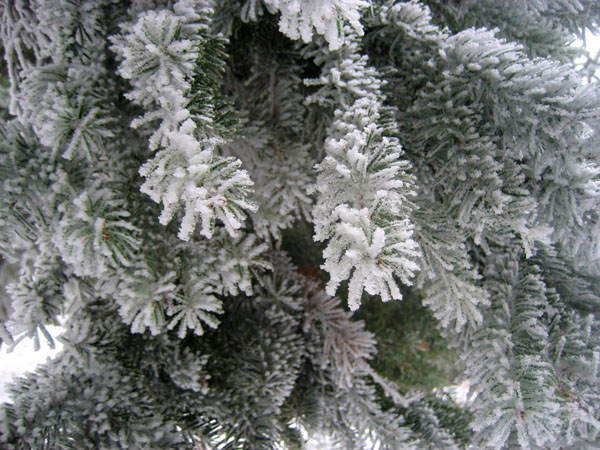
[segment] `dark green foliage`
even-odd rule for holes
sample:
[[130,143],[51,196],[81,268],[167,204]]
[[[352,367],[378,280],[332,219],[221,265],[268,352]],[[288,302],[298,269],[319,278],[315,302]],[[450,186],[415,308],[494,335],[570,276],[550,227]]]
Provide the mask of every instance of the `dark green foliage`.
[[445,386],[453,379],[453,374],[448,370],[457,359],[456,351],[450,348],[436,327],[436,322],[429,310],[422,305],[418,292],[405,289],[403,302],[389,302],[385,303],[371,299],[364,302],[356,317],[365,321],[366,328],[376,335],[378,351],[373,361],[373,366],[377,372],[397,383],[404,393],[412,389],[427,391]]

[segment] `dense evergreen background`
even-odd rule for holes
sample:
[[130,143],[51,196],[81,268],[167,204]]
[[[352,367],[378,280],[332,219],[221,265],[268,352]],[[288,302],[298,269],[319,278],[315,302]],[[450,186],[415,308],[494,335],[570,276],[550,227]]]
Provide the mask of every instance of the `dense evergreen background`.
[[[2,345],[18,345],[20,339],[52,339],[44,326],[63,322],[63,353],[13,385],[11,401],[0,408],[0,447],[20,449],[302,448],[307,436],[327,438],[340,448],[482,448],[579,449],[600,447],[599,333],[600,201],[600,91],[594,82],[597,54],[577,68],[575,58],[584,56],[571,43],[600,24],[600,3],[594,0],[367,1],[363,0],[11,0],[0,5],[0,30],[5,60],[0,88],[0,334]],[[450,394],[465,379],[471,384],[470,403],[458,405]]]

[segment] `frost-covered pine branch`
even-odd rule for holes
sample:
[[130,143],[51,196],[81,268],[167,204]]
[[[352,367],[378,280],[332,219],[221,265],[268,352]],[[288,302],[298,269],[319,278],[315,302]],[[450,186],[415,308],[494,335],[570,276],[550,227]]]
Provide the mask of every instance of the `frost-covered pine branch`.
[[[113,39],[113,50],[119,54],[122,60],[119,73],[123,77],[132,81],[133,89],[128,95],[129,99],[149,110],[146,114],[131,123],[134,128],[150,122],[161,121],[150,137],[150,150],[160,150],[140,168],[140,174],[147,179],[140,189],[158,203],[162,201],[163,211],[159,220],[164,226],[171,221],[175,213],[182,205],[185,211],[179,234],[180,239],[189,240],[199,218],[202,223],[201,234],[209,238],[213,235],[216,219],[222,220],[230,235],[235,236],[242,225],[246,210],[253,211],[256,207],[246,199],[252,182],[237,160],[220,157],[215,148],[226,141],[214,133],[213,116],[195,115],[193,101],[200,94],[191,88],[210,90],[219,86],[197,86],[192,82],[195,64],[207,55],[202,54],[204,41],[210,37],[205,32],[203,37],[201,24],[211,12],[207,1],[201,14],[194,9],[195,3],[182,0],[174,5],[173,12],[164,10],[142,13],[126,33]],[[217,73],[222,69],[215,67]]]
[[364,289],[372,295],[380,295],[383,301],[403,298],[393,276],[398,277],[407,285],[419,266],[413,261],[419,254],[418,246],[412,237],[414,227],[409,218],[412,208],[413,180],[410,174],[410,165],[401,158],[402,150],[399,141],[388,133],[392,126],[387,123],[382,102],[381,82],[375,70],[367,66],[367,58],[359,55],[357,42],[350,40],[325,68],[323,78],[318,82],[325,84],[321,91],[313,95],[311,102],[325,102],[338,90],[343,93],[339,97],[334,119],[324,144],[325,158],[318,166],[317,190],[318,196],[313,212],[315,227],[315,239],[319,241],[328,240],[328,245],[324,252],[325,262],[323,267],[331,276],[326,290],[333,296],[342,281],[349,280],[348,306],[353,310],[358,309]]
[[477,415],[473,425],[481,445],[487,448],[511,446],[527,449],[554,445],[563,433],[560,413],[561,403],[556,374],[549,357],[548,327],[542,318],[548,307],[548,291],[541,278],[538,268],[522,261],[517,254],[510,258],[504,257],[490,263],[486,286],[496,302],[487,315],[488,319],[475,333],[473,347],[465,357],[469,378],[481,389],[473,405]]
[[[344,26],[346,22],[358,33],[362,35],[363,29],[360,19],[360,10],[369,6],[369,2],[365,0],[327,0],[323,1],[311,0],[263,0],[268,11],[273,13],[280,12],[279,29],[283,34],[295,40],[300,39],[306,43],[310,43],[315,33],[323,36],[328,41],[330,50],[337,50],[342,44],[344,37]],[[263,14],[260,0],[247,0],[242,9],[242,16],[250,20],[257,20],[257,16]]]
[[[307,331],[314,326],[320,326],[324,337],[324,344],[322,365],[326,367],[330,363],[334,365],[338,378],[339,386],[350,387],[356,373],[364,371],[363,367],[375,351],[375,342],[371,334],[363,330],[364,323],[350,320],[351,315],[339,307],[339,299],[329,297],[314,284],[307,287],[306,303],[306,316],[303,328]],[[313,323],[319,321],[319,325]]]
[[[429,449],[483,448],[578,449],[600,446],[599,347],[600,108],[598,84],[583,83],[568,42],[600,27],[600,8],[594,0],[547,0],[521,4],[517,15],[511,1],[255,0],[12,0],[0,3],[0,37],[5,64],[0,65],[0,344],[19,350],[22,340],[62,342],[62,353],[10,385],[10,400],[0,406],[0,448],[260,449],[305,447],[306,437],[327,436],[326,448]],[[474,394],[467,405],[458,405],[452,397],[466,377]],[[49,324],[64,327],[61,336],[50,336]]]
[[425,204],[413,214],[413,219],[416,225],[416,236],[422,252],[421,271],[417,280],[417,286],[423,289],[423,303],[431,308],[442,327],[449,327],[452,323],[458,333],[466,324],[473,325],[480,324],[483,318],[480,307],[490,305],[489,293],[479,285],[480,276],[473,267],[468,254],[464,237],[455,228],[448,226],[450,221],[447,215],[435,210],[430,204]]

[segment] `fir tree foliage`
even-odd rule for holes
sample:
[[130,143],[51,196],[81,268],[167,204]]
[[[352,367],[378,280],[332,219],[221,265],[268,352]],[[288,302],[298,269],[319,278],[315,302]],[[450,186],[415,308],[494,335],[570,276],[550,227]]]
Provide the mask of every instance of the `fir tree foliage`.
[[[142,14],[124,35],[113,38],[113,49],[123,60],[118,73],[124,78],[132,80],[133,90],[126,95],[129,99],[150,111],[131,122],[134,128],[159,119],[160,124],[150,137],[150,150],[160,149],[154,158],[146,162],[139,170],[146,180],[141,189],[156,202],[162,202],[164,207],[159,221],[164,225],[170,222],[182,202],[185,210],[179,234],[180,239],[189,240],[199,217],[202,221],[202,235],[212,237],[216,219],[221,220],[230,234],[235,236],[245,217],[244,209],[254,210],[255,206],[246,200],[247,193],[252,184],[246,172],[240,169],[240,161],[217,156],[215,147],[224,142],[220,136],[214,133],[213,116],[204,114],[191,117],[190,102],[200,94],[191,90],[195,60],[205,57],[198,52],[210,48],[203,45],[200,35],[202,16],[208,14],[207,6],[197,13],[193,2],[182,2],[175,3],[173,12],[151,11]],[[209,90],[216,87],[196,82],[193,88]]]
[[[294,40],[301,39],[306,43],[310,43],[315,33],[324,36],[329,45],[329,50],[335,50],[341,47],[343,39],[343,25],[346,21],[357,33],[362,34],[363,30],[360,20],[360,10],[368,6],[368,2],[364,0],[327,0],[323,1],[309,0],[265,0],[264,5],[269,12],[273,13],[280,12],[279,29],[283,34]],[[261,1],[256,0],[247,0],[242,9],[242,17],[248,20],[256,21],[258,16],[263,14]]]
[[474,404],[475,421],[474,428],[484,439],[481,445],[493,448],[505,445],[523,448],[541,448],[557,440],[562,430],[558,412],[560,407],[556,382],[556,375],[547,354],[549,346],[547,328],[541,319],[546,305],[547,292],[537,267],[527,267],[527,263],[523,264],[513,255],[489,264],[490,273],[487,278],[487,286],[496,301],[492,307],[493,313],[488,314],[489,319],[474,337],[473,343],[475,350],[471,355],[476,360],[467,360],[466,366],[472,370],[469,374],[481,390]]
[[412,178],[407,173],[410,169],[408,163],[400,159],[402,149],[395,136],[385,136],[394,130],[385,116],[381,84],[376,71],[367,67],[367,58],[359,55],[357,42],[349,40],[349,44],[341,49],[338,57],[324,68],[329,70],[317,83],[326,83],[321,90],[313,95],[311,101],[326,102],[340,90],[336,112],[324,145],[325,157],[318,167],[317,188],[319,194],[314,210],[315,240],[330,240],[324,252],[325,261],[323,268],[332,275],[327,287],[329,295],[334,294],[341,281],[349,279],[348,301],[351,310],[358,309],[363,289],[373,295],[380,295],[383,301],[403,298],[393,276],[397,275],[407,285],[418,267],[414,260],[418,253],[417,243],[411,239],[414,227],[408,218],[411,210]]
[[[574,449],[598,447],[600,438],[599,349],[599,90],[586,69],[578,73],[569,42],[599,27],[600,9],[593,0],[551,0],[516,3],[507,1],[365,0],[11,0],[0,5],[0,34],[5,63],[0,71],[0,344],[17,348],[21,339],[62,341],[62,353],[11,385],[11,401],[0,406],[0,448],[262,449],[303,447],[305,434],[327,438],[327,448],[430,449],[483,448]],[[449,384],[467,379],[471,387],[469,406],[459,406],[447,394]],[[66,331],[51,337],[46,326],[61,323]]]

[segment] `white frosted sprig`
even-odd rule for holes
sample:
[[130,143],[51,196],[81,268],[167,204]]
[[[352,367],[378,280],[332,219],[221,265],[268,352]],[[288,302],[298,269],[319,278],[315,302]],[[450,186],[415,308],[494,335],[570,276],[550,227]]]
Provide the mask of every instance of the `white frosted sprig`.
[[366,0],[264,0],[268,8],[272,11],[280,11],[281,15],[279,23],[279,28],[282,33],[293,39],[301,39],[307,43],[311,41],[314,33],[324,36],[328,43],[330,50],[335,50],[341,47],[343,37],[342,32],[344,22],[348,22],[359,35],[363,35],[363,28],[360,22],[361,15],[360,10],[370,5]]
[[383,301],[403,298],[394,277],[395,273],[407,285],[419,266],[412,259],[419,255],[416,243],[410,239],[412,228],[408,221],[398,221],[385,228],[378,227],[372,220],[372,213],[366,208],[359,210],[340,204],[333,213],[336,220],[333,236],[323,254],[326,262],[321,266],[329,273],[331,278],[327,286],[328,295],[334,295],[341,281],[349,279],[348,303],[351,310],[355,310],[359,307],[363,289],[373,295],[380,295]]
[[130,213],[123,209],[125,202],[116,198],[113,192],[105,188],[86,190],[74,200],[72,205],[68,208],[59,224],[56,244],[64,261],[72,266],[77,275],[98,277],[109,269],[129,266],[140,244],[139,237],[140,230],[129,222]]
[[223,223],[231,236],[236,235],[246,217],[245,210],[255,211],[256,207],[245,198],[253,184],[246,171],[240,169],[241,161],[217,156],[214,149],[225,141],[211,133],[209,117],[206,129],[198,130],[188,107],[192,95],[191,84],[202,38],[200,31],[202,27],[201,14],[210,17],[210,5],[189,0],[181,0],[174,5],[174,11],[163,10],[141,13],[133,26],[129,27],[123,36],[113,37],[113,48],[122,60],[119,70],[120,75],[132,81],[133,89],[126,96],[148,110],[144,115],[133,120],[132,127],[137,128],[155,121],[160,121],[150,138],[150,149],[159,151],[139,169],[140,174],[146,178],[140,189],[164,207],[159,220],[163,225],[168,224],[182,205],[185,210],[178,236],[183,240],[189,240],[200,218],[202,224],[201,235],[211,238],[217,218]]
[[313,213],[316,240],[330,240],[324,252],[325,261],[323,268],[332,276],[326,290],[332,296],[343,280],[349,279],[348,303],[352,310],[358,309],[363,290],[373,295],[380,295],[384,301],[403,298],[393,275],[397,276],[408,285],[418,267],[414,260],[419,254],[418,245],[412,238],[413,226],[408,217],[413,206],[409,198],[414,195],[411,178],[407,173],[411,166],[400,158],[402,149],[396,138],[385,136],[379,124],[381,104],[372,96],[358,99],[346,110],[337,110],[329,137],[325,143],[326,158],[316,167],[319,173],[316,187],[319,194]]
[[104,141],[114,135],[110,128],[112,121],[100,106],[97,100],[85,98],[73,100],[57,95],[53,103],[52,109],[42,112],[43,122],[39,130],[40,141],[45,145],[52,148],[54,155],[62,151],[61,157],[69,160],[82,152],[87,160],[91,161],[104,153]]
[[154,336],[164,331],[165,322],[165,308],[168,303],[173,302],[178,290],[175,284],[177,272],[171,271],[163,275],[154,272],[146,263],[136,268],[131,275],[126,276],[123,282],[116,291],[115,299],[119,305],[119,313],[125,323],[130,324],[132,333],[143,333],[147,328]]
[[218,256],[213,270],[218,273],[224,294],[233,295],[239,295],[241,291],[246,295],[253,295],[252,281],[254,273],[273,269],[272,265],[264,258],[264,254],[268,251],[269,247],[267,243],[257,243],[257,237],[253,234],[249,234],[237,238],[231,242],[225,239],[221,240]]
[[133,26],[131,32],[121,37],[113,39],[114,43],[113,48],[122,59],[118,72],[122,77],[131,81],[134,89],[125,96],[143,106],[147,107],[154,103],[158,103],[163,89],[168,86],[172,89],[182,92],[187,91],[190,87],[187,75],[193,70],[194,62],[198,56],[196,40],[181,38],[181,32],[183,24],[181,18],[172,12],[165,10],[144,12]]
[[215,315],[223,312],[222,303],[214,294],[214,287],[205,279],[191,274],[190,278],[186,281],[183,288],[176,297],[175,301],[169,303],[166,310],[167,314],[170,318],[167,329],[178,329],[177,336],[183,340],[189,330],[200,337],[204,332],[204,326],[216,329],[220,322]]
[[123,78],[130,80],[133,89],[125,94],[127,98],[147,109],[144,115],[133,120],[132,127],[136,128],[153,121],[160,120],[160,125],[150,138],[150,147],[153,151],[165,144],[164,138],[168,132],[177,130],[180,124],[190,116],[187,95],[191,87],[190,81],[199,52],[199,25],[195,22],[200,17],[193,12],[193,2],[179,1],[174,6],[174,12],[168,10],[148,11],[140,14],[135,23],[124,28],[127,32],[122,35],[113,36],[111,49],[117,53],[121,60],[118,72]]
[[190,118],[181,125],[178,131],[167,133],[168,146],[140,168],[140,173],[146,180],[140,190],[149,195],[154,201],[163,203],[163,211],[159,220],[164,226],[171,221],[176,211],[183,205],[185,212],[179,232],[179,237],[183,240],[189,239],[200,217],[202,224],[201,234],[209,238],[212,236],[216,219],[222,221],[230,235],[235,236],[245,217],[244,209],[253,211],[257,208],[245,198],[247,193],[253,184],[246,171],[240,169],[241,162],[232,158],[219,157],[214,152],[214,147],[222,141],[218,138],[210,138],[200,141],[194,136],[195,123]]

